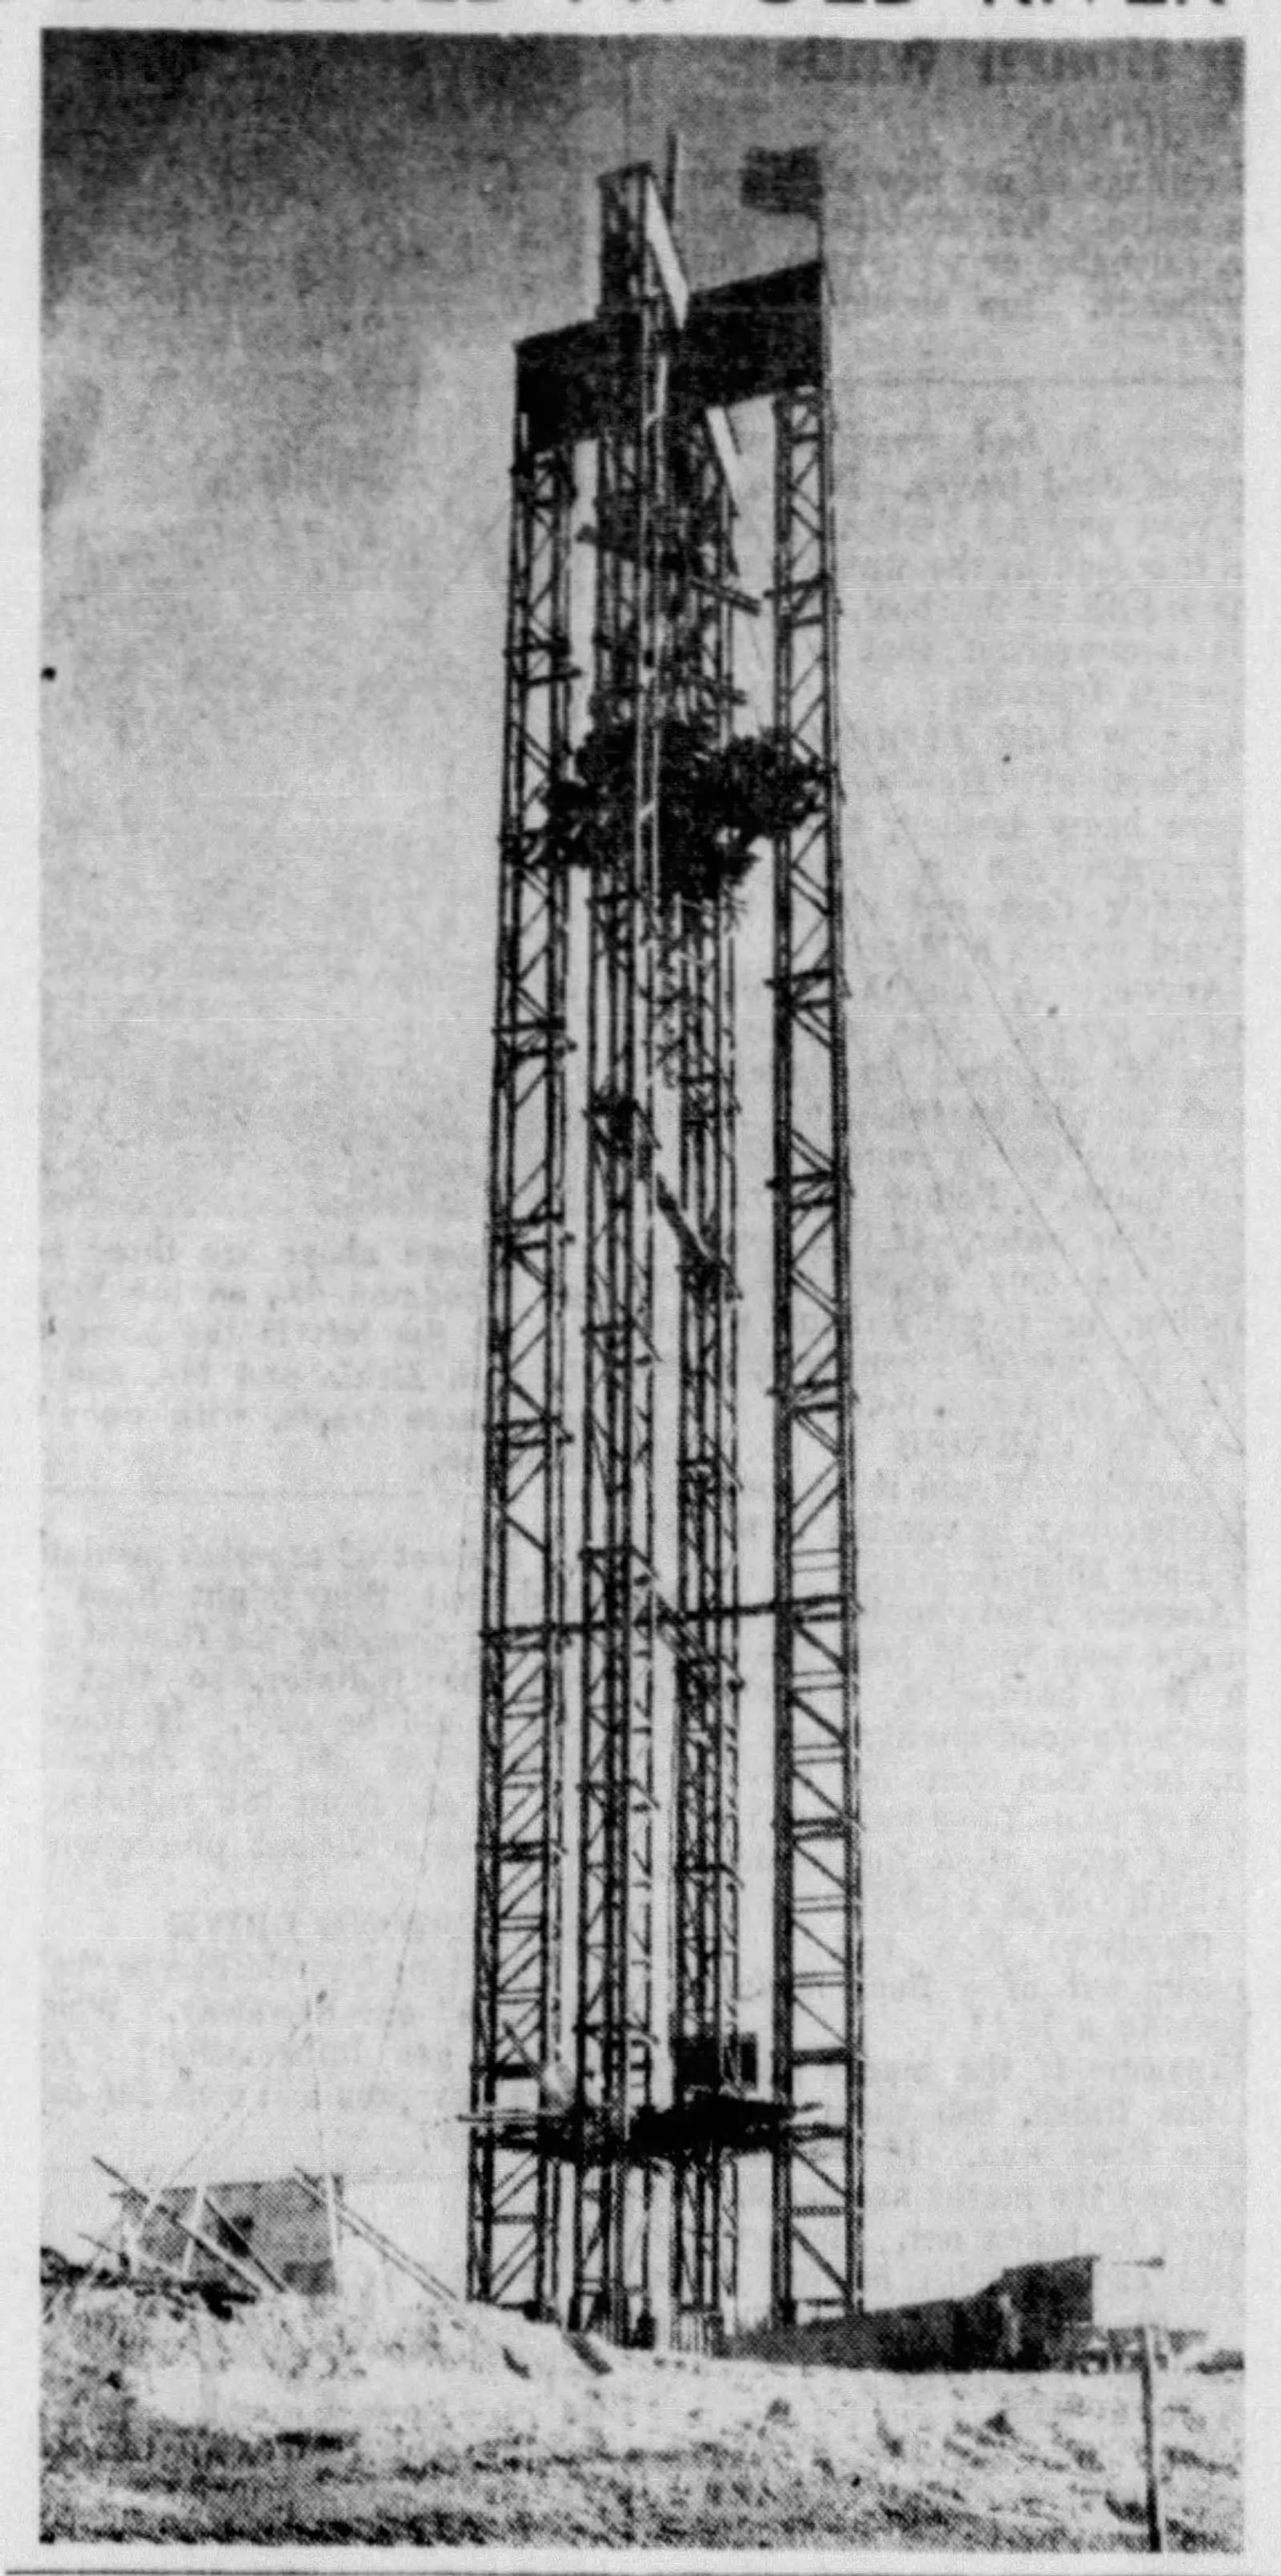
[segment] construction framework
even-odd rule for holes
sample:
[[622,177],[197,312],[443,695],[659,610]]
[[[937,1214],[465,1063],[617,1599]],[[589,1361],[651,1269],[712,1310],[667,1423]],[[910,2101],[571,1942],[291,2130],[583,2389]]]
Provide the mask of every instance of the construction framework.
[[[714,2320],[735,2301],[738,2275],[738,2161],[699,2110],[739,2080],[739,1897],[738,1737],[740,1696],[736,1007],[734,894],[723,877],[687,890],[669,863],[672,885],[664,923],[669,959],[667,1021],[679,1103],[679,1336],[673,1887],[672,2091],[677,2115],[673,2160],[670,2292],[673,2315]],[[672,455],[669,727],[713,762],[728,752],[734,715],[732,497],[705,418],[694,409],[678,420]]]
[[[863,2089],[848,1076],[845,1050],[829,318],[822,260],[696,293],[685,278],[670,198],[641,164],[602,181],[601,301],[593,318],[518,347],[490,1174],[482,1667],[468,2238],[468,2292],[646,2341],[656,2332],[656,2214],[667,2212],[666,2290],[674,2323],[716,2331],[738,2294],[740,2156],[768,2151],[773,2165],[772,2296],[780,2318],[861,2305]],[[774,1551],[772,1599],[745,1606],[740,1583],[738,1128],[735,931],[754,861],[773,857]],[[768,2090],[739,2021],[741,1621],[763,1612],[774,1617],[774,2014]],[[729,412],[764,400],[775,421],[772,723],[754,736],[735,730],[734,627],[750,602],[736,575],[737,454]],[[589,652],[580,652],[570,577],[580,537],[594,560]],[[581,1413],[575,1513],[566,1512],[571,1388]],[[580,473],[595,493],[592,524],[576,528]],[[570,925],[583,911],[586,958],[573,968]],[[676,1367],[658,1343],[674,1312]]]
[[655,1715],[658,1596],[655,1470],[656,1388],[656,1061],[659,817],[668,388],[673,321],[646,220],[646,174],[630,170],[603,187],[602,319],[618,350],[612,398],[597,441],[596,598],[591,716],[599,753],[589,869],[582,1543],[582,1650],[576,2064],[579,2109],[602,2107],[607,2130],[599,2153],[575,2156],[574,2295],[580,2310],[621,2338],[650,2301],[651,2171],[626,2156],[633,2120],[655,2102]]
[[783,394],[776,405],[775,724],[791,770],[813,788],[803,815],[777,846],[774,879],[774,1182],[775,1750],[774,2085],[780,2101],[796,2107],[800,2086],[809,2104],[776,2162],[772,2270],[774,2311],[781,2321],[826,2308],[862,2307],[864,2279],[863,2082],[864,2056],[854,1457],[849,1100],[845,1023],[830,365],[822,363],[815,383]]
[[472,2134],[467,2289],[477,2299],[549,2307],[555,2294],[561,2168],[509,2130],[506,2115],[527,2109],[531,2071],[554,2061],[561,2049],[566,1567],[565,1466],[566,1109],[568,883],[550,823],[568,759],[570,683],[569,574],[574,488],[572,447],[537,448],[528,411],[517,409],[506,662],[505,750],[489,1182],[488,1293],[479,1790],[471,2112],[483,2122]]

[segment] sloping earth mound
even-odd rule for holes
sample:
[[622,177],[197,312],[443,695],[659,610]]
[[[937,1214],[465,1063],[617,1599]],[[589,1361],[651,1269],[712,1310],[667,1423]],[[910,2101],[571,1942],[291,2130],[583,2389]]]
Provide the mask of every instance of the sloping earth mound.
[[[604,2353],[545,2328],[413,2294],[396,2299],[370,2278],[339,2301],[266,2300],[223,2323],[184,2303],[100,2289],[57,2299],[45,2328],[43,2536],[47,2539],[761,2548],[800,2545],[1141,2550],[1145,2545],[1137,2380],[1021,2374],[903,2377],[819,2367]],[[1241,2378],[1168,2373],[1163,2406],[1169,2544],[1178,2549],[1239,2549]]]

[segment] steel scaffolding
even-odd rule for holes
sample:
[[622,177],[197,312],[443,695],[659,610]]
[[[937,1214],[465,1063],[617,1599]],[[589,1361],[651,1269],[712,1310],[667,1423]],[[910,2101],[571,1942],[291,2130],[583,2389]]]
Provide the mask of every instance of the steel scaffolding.
[[862,1936],[854,1458],[849,1099],[845,1012],[830,372],[824,309],[817,380],[779,395],[775,415],[775,727],[797,786],[798,819],[776,840],[774,880],[774,1038],[775,1814],[774,2091],[796,2117],[781,2132],[774,2163],[772,2286],[777,2317],[862,2306],[864,2257]]
[[589,893],[586,1234],[583,1346],[582,1652],[577,1997],[577,2120],[585,2141],[594,2111],[605,2115],[601,2150],[576,2157],[573,2274],[576,2310],[622,2339],[649,2303],[652,2170],[627,2158],[633,2118],[653,2104],[655,2088],[655,1670],[658,1606],[655,1509],[656,1297],[655,1082],[663,583],[670,319],[646,222],[648,174],[629,170],[603,188],[602,315],[616,348],[611,400],[597,445],[597,575],[591,732],[599,754],[599,795]]
[[[735,1049],[735,895],[724,877],[708,887],[691,861],[688,839],[666,862],[676,1080],[679,1097],[680,1300],[677,1495],[678,1578],[675,1653],[673,2097],[680,2117],[673,2165],[670,2282],[673,2311],[718,2322],[737,2294],[738,2179],[736,2158],[696,2113],[700,2102],[738,2081],[739,1959],[738,1736],[739,1722],[737,1120]],[[723,757],[732,731],[732,518],[729,492],[704,419],[690,411],[672,444],[670,733],[690,759]]]
[[528,410],[517,406],[506,666],[505,754],[490,1149],[481,1710],[469,2191],[468,2288],[474,2298],[546,2307],[555,2299],[560,2170],[509,2123],[537,2106],[538,2071],[556,2061],[561,2046],[566,1554],[565,1475],[566,1058],[569,882],[558,844],[557,797],[568,771],[571,675],[569,571],[574,487],[572,446],[535,447]]
[[[862,2288],[862,2055],[848,1086],[844,1039],[830,373],[821,263],[692,292],[654,175],[641,165],[602,182],[601,295],[592,319],[520,344],[513,494],[490,1186],[482,1666],[468,2257],[471,2296],[569,2312],[622,2340],[648,2337],[664,2286],[674,2315],[716,2329],[738,2292],[740,2155],[772,2153],[774,2308],[785,2317],[860,2303]],[[775,1658],[773,2082],[760,2092],[752,2038],[740,2030],[740,1564],[738,1134],[756,1105],[736,1093],[736,929],[755,858],[774,850],[774,1575]],[[737,465],[729,408],[771,401],[775,420],[774,710],[763,733],[739,732],[732,644],[743,611],[733,546]],[[574,670],[569,573],[577,534],[595,566],[589,668]],[[575,472],[594,453],[593,525],[575,531]],[[579,1476],[567,1518],[567,1405],[581,1405]],[[655,2266],[655,2217],[667,2188],[666,2284]],[[571,921],[582,909],[586,954],[571,974]],[[671,1302],[676,1365],[657,1339]],[[577,1724],[565,1722],[572,1655]]]

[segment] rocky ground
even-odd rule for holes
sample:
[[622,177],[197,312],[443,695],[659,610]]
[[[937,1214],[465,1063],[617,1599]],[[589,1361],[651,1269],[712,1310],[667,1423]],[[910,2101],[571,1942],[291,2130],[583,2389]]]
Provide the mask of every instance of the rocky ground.
[[[549,2329],[501,2319],[369,2279],[339,2302],[274,2298],[219,2322],[200,2307],[120,2290],[75,2288],[55,2296],[45,2325],[43,2535],[48,2541],[614,2545],[1142,2549],[1145,2545],[1138,2380],[1129,2374],[1092,2378],[1055,2374],[900,2375],[778,2364],[609,2353]],[[1168,2546],[1183,2551],[1241,2547],[1241,2371],[1178,2369],[1162,2375]]]

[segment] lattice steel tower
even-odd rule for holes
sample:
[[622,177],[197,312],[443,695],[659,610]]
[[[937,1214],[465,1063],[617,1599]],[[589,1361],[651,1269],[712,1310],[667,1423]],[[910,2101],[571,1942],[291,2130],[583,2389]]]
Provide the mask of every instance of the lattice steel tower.
[[[713,2335],[737,2296],[740,2157],[773,2159],[772,2301],[782,2318],[861,2305],[863,2063],[847,1071],[844,1014],[829,319],[823,260],[693,293],[652,171],[636,165],[602,181],[601,301],[592,319],[518,346],[490,1170],[481,1720],[468,2236],[471,2296],[572,2314],[621,2338],[647,2338],[665,2296],[680,2332]],[[744,1605],[739,1570],[737,1138],[741,1114],[773,1124],[773,1598]],[[739,1997],[741,1622],[765,1614],[774,1625],[774,2003],[771,2083],[762,2089]],[[733,657],[737,619],[762,607],[739,587],[733,539],[739,471],[730,411],[765,399],[774,411],[773,715],[763,733],[739,732]],[[738,1102],[735,934],[755,859],[770,851],[773,874],[772,1102]],[[573,564],[592,566],[590,646],[570,593]]]

